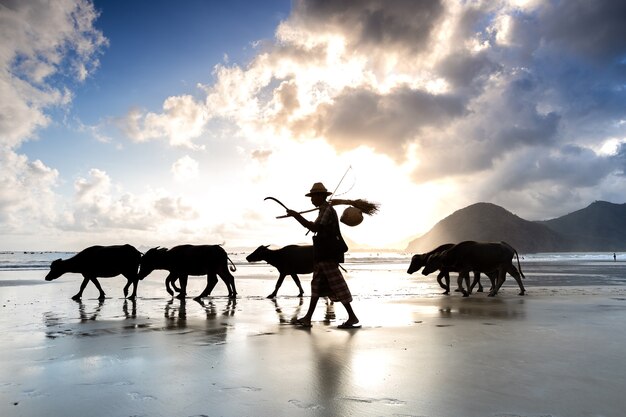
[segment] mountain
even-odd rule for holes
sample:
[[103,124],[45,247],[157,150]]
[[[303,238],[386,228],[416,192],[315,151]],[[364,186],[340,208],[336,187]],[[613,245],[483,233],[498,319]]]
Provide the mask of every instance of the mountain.
[[570,239],[569,251],[626,251],[626,204],[618,204],[602,201],[597,201],[585,208],[555,219],[537,222]]
[[585,208],[554,219],[542,221],[527,221],[499,206],[489,203],[477,203],[457,211],[437,223],[429,232],[410,242],[406,249],[407,252],[420,253],[426,252],[442,244],[467,240],[486,241],[507,241],[521,253],[582,251],[595,252],[609,252],[626,251],[626,204],[618,204],[602,201],[597,201]]
[[480,202],[459,210],[439,222],[426,234],[410,242],[406,250],[415,253],[424,253],[442,244],[452,242],[460,242],[465,240],[488,241],[504,241],[510,244],[520,252],[534,252],[565,251],[569,246],[569,240],[544,224],[525,220],[495,204]]

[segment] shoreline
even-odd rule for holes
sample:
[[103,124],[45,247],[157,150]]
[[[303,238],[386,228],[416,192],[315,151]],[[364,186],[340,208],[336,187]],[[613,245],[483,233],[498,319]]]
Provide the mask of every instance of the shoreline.
[[[355,331],[336,328],[347,316],[341,305],[328,305],[320,300],[309,331],[288,324],[292,317],[302,315],[308,306],[308,297],[298,298],[294,283],[287,278],[276,300],[265,299],[276,281],[268,268],[259,275],[251,269],[236,277],[241,298],[229,300],[222,282],[204,302],[172,300],[163,290],[163,275],[151,276],[141,283],[137,302],[122,299],[123,278],[101,279],[108,298],[101,302],[93,298],[98,292],[89,286],[81,303],[69,299],[81,283],[78,276],[67,275],[51,283],[44,282],[42,271],[0,273],[0,281],[42,281],[43,285],[1,286],[3,350],[0,359],[0,412],[4,416],[60,415],[71,416],[327,416],[350,415],[459,417],[620,416],[626,407],[623,391],[626,381],[622,347],[626,345],[626,286],[527,286],[528,296],[517,296],[517,287],[509,279],[496,298],[477,293],[466,299],[456,293],[443,297],[433,277],[409,276],[382,266],[349,272],[348,281],[355,298],[353,305],[364,327]],[[205,283],[197,277],[189,283],[192,297]],[[310,276],[304,276],[303,284],[307,294]]]

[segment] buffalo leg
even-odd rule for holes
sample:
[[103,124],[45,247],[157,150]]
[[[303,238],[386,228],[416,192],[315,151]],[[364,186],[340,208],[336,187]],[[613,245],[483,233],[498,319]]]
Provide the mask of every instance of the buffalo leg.
[[277,296],[277,292],[279,289],[281,287],[286,275],[282,273],[280,273],[279,277],[275,285],[275,288],[273,292],[265,298],[273,299]]
[[501,287],[505,280],[506,270],[504,269],[499,269],[498,271],[498,275],[495,290],[490,292],[488,295],[492,297],[496,295]]
[[[136,298],[138,282],[138,278],[137,278],[136,274],[130,274],[126,273],[128,274],[123,274],[127,279],[127,283],[124,288],[123,290],[125,298],[128,298],[132,300],[135,300]],[[133,286],[133,289],[132,293],[130,297],[128,297],[128,289],[130,286],[132,282]]]
[[[449,288],[450,280],[449,273],[441,271],[438,275],[437,277],[437,281],[440,287],[445,290],[442,294],[447,295],[449,295],[450,286]],[[445,279],[445,285],[443,282],[444,277]]]
[[[207,274],[207,284],[205,288],[199,296],[195,297],[195,299],[198,299],[206,297],[211,294],[211,293],[218,281],[217,275],[215,272],[211,272]],[[181,291],[182,289],[182,282],[183,280],[181,278]]]
[[[166,277],[165,282],[166,290],[170,296],[174,296],[174,293],[170,287],[170,284],[176,288],[173,284],[173,282],[176,278],[177,276],[174,272],[170,272],[170,274]],[[180,291],[178,290],[177,290],[178,292]]]
[[181,300],[184,300],[186,296],[186,290],[188,278],[188,275],[179,275],[178,278],[179,278],[180,286],[180,293],[175,297]]
[[510,275],[514,277],[520,288],[520,292],[521,293],[517,294],[522,296],[525,295],[525,289],[519,273],[517,269],[514,265],[509,266],[509,267],[507,271]]
[[229,271],[228,267],[226,266],[223,268],[218,269],[217,273],[222,280],[225,284],[228,290],[229,298],[235,298],[237,294],[236,290],[234,277]]
[[90,280],[90,278],[84,276],[84,278],[80,286],[79,291],[78,293],[70,298],[76,301],[80,300],[82,298],[82,294],[86,286]]
[[464,279],[467,287],[469,290],[470,286],[469,277],[469,272],[461,271],[463,272],[459,272],[457,280],[457,285],[458,287],[456,291],[461,292],[463,293],[463,297],[469,297],[469,292],[465,290],[462,283]]
[[299,290],[299,295],[297,296],[301,297],[304,295],[304,291],[301,285],[301,283],[297,274],[292,274],[291,276],[294,281],[296,284]]
[[483,292],[483,287],[480,282],[480,272],[476,272],[475,270],[474,275],[474,279],[469,290],[470,295],[472,293],[475,286],[478,285],[478,289],[477,292]]
[[464,276],[460,271],[457,278],[457,287],[455,290],[455,292],[462,292],[465,297],[466,292],[463,286],[462,282],[464,278]]
[[99,295],[98,299],[100,300],[104,300],[105,298],[105,293],[102,288],[97,278],[95,277],[90,279],[94,284],[98,290],[99,291]]
[[489,291],[490,293],[494,290],[495,290],[497,279],[498,274],[497,271],[495,273],[493,272],[486,274],[488,277],[490,281],[491,286]]
[[463,278],[461,273],[459,273],[457,277],[457,287],[455,290],[455,292],[463,292],[463,288],[462,283]]

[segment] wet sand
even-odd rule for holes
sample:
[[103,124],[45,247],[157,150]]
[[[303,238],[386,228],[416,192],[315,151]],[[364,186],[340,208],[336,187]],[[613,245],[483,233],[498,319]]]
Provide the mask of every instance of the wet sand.
[[[235,274],[240,295],[236,302],[228,299],[222,282],[205,302],[171,300],[163,288],[163,275],[155,273],[140,284],[137,302],[121,299],[124,278],[100,280],[108,297],[103,303],[93,298],[98,292],[88,285],[81,303],[69,299],[78,290],[80,276],[69,274],[52,283],[42,281],[46,271],[0,272],[0,335],[0,416],[384,416],[531,416],[624,416],[626,377],[626,285],[622,285],[624,266],[593,265],[583,269],[536,265],[526,267],[528,296],[518,297],[516,285],[510,278],[495,299],[479,293],[467,298],[441,295],[432,277],[404,274],[405,265],[352,266],[347,280],[355,296],[354,307],[364,327],[358,330],[340,330],[335,327],[347,317],[341,305],[319,303],[312,329],[306,330],[288,324],[292,317],[304,314],[309,298],[298,299],[296,286],[287,278],[275,301],[263,298],[274,288],[273,272],[260,267],[242,268]],[[199,294],[204,285],[201,278],[190,280],[189,295]],[[307,295],[310,276],[302,277]],[[614,277],[613,285],[597,285]]]

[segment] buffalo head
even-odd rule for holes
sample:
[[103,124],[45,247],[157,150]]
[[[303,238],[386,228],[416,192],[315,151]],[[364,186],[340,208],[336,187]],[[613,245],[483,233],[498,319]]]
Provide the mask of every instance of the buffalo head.
[[167,252],[167,248],[161,248],[157,247],[148,250],[141,258],[140,263],[140,268],[138,274],[138,279],[142,280],[156,269],[157,269],[162,262],[163,255]]
[[246,257],[247,262],[254,262],[265,261],[266,259],[267,254],[269,251],[269,245],[266,246],[262,245]]
[[51,281],[56,279],[63,275],[65,272],[63,268],[63,263],[62,259],[57,259],[52,262],[50,266],[50,270],[48,274],[46,275],[45,280],[47,281]]
[[407,271],[408,274],[411,274],[417,271],[422,267],[424,266],[424,255],[418,254],[412,256],[411,261],[411,262]]

